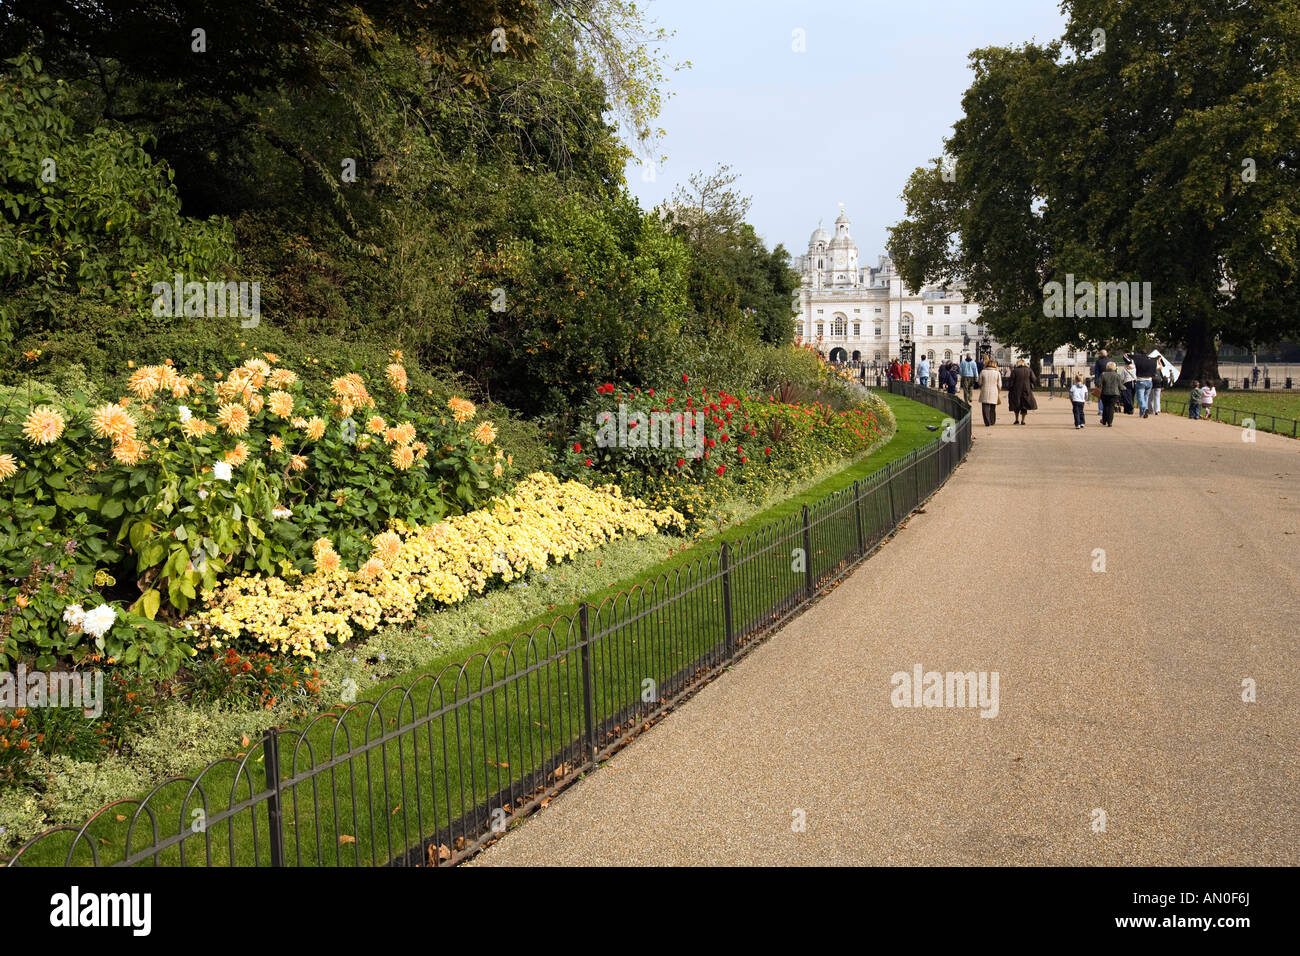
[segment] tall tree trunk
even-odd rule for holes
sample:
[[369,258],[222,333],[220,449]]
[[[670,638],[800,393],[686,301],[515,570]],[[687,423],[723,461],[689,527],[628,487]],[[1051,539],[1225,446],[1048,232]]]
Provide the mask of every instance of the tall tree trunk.
[[1180,371],[1180,385],[1194,380],[1202,382],[1212,381],[1217,385],[1221,384],[1218,368],[1217,348],[1208,318],[1203,317],[1193,322],[1188,329],[1186,345],[1187,349]]

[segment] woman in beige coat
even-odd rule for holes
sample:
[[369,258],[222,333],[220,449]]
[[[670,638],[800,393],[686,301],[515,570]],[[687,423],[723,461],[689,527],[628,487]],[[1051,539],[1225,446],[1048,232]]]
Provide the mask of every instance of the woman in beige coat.
[[979,378],[981,409],[985,426],[991,426],[995,424],[997,407],[1000,403],[1001,376],[997,367],[992,360],[988,360]]

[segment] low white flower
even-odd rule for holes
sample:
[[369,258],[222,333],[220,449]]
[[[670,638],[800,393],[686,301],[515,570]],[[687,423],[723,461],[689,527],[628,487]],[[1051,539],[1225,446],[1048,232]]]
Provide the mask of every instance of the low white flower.
[[86,613],[80,604],[75,605],[68,605],[63,612],[63,621],[73,627],[82,627]]
[[229,463],[222,461],[218,461],[213,463],[213,477],[218,480],[230,481],[232,477],[232,469]]
[[82,629],[95,638],[101,638],[112,626],[116,617],[115,609],[107,605],[102,604],[85,614],[82,623]]
[[201,488],[198,493],[200,500],[204,500],[208,495],[207,490]]
[[278,519],[284,519],[292,516],[292,510],[279,504],[271,512],[272,516]]
[[192,416],[191,410],[186,406],[181,405],[177,407],[177,410],[180,422],[185,423],[191,420]]

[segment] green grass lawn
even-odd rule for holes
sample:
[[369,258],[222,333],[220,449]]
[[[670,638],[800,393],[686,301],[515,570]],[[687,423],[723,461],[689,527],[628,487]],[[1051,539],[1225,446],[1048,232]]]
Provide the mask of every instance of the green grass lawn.
[[[1212,405],[1213,415],[1217,420],[1240,426],[1247,417],[1254,419],[1256,429],[1296,437],[1300,429],[1295,423],[1300,420],[1300,391],[1232,391],[1220,390]],[[1162,395],[1162,409],[1186,414],[1189,389],[1166,389]]]
[[[588,596],[586,634],[602,635],[583,653],[584,618],[578,605],[554,608],[538,619],[489,635],[470,653],[367,688],[369,703],[332,711],[280,736],[279,771],[285,860],[290,865],[384,865],[429,837],[453,851],[535,803],[582,765],[582,747],[590,740],[600,754],[728,659],[737,644],[763,634],[803,600],[809,578],[791,557],[804,544],[803,505],[814,515],[807,561],[816,579],[843,566],[856,554],[859,521],[873,542],[914,505],[911,480],[900,483],[899,499],[869,492],[880,484],[879,476],[863,484],[869,491],[855,503],[852,484],[935,440],[943,414],[924,405],[885,394],[899,424],[894,439],[863,460],[713,538]],[[249,799],[266,788],[266,756],[258,740],[251,740],[246,754],[211,767],[199,780],[162,784],[139,815],[133,805],[110,808],[91,824],[72,855],[72,864],[120,860],[170,836],[177,842],[142,862],[180,865],[269,863],[272,831],[265,801]],[[68,834],[47,838],[23,854],[25,865],[61,864],[73,838]],[[937,459],[933,456],[908,468],[927,469],[927,483],[937,479]],[[723,574],[718,553],[720,539],[729,542],[732,566]],[[594,689],[590,714],[584,712],[584,681]]]

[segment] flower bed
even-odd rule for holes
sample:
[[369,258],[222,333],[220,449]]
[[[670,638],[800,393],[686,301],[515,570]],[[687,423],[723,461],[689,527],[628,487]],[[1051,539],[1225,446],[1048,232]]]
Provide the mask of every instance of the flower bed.
[[781,394],[761,400],[692,388],[684,375],[682,390],[621,389],[610,383],[597,387],[597,396],[580,411],[578,425],[561,460],[559,471],[586,480],[617,480],[625,492],[639,496],[654,506],[679,509],[692,523],[700,524],[713,506],[732,497],[758,503],[779,486],[806,478],[834,462],[863,454],[883,438],[892,416],[884,403],[872,398],[867,404],[839,410],[822,401],[796,402]]
[[0,489],[10,501],[0,517],[0,559],[10,576],[0,596],[0,662],[31,658],[41,667],[100,654],[151,672],[170,673],[193,652],[184,631],[165,624],[188,612],[198,595],[234,573],[288,574],[315,568],[314,543],[327,537],[334,552],[349,560],[369,551],[371,539],[396,519],[426,524],[476,508],[508,486],[511,457],[495,446],[496,430],[467,399],[453,397],[444,409],[416,409],[400,353],[394,352],[375,393],[359,372],[338,376],[325,388],[312,389],[268,352],[207,378],[202,372],[184,374],[169,363],[135,369],[128,382],[131,395],[93,407],[77,395],[61,402],[37,391],[10,395],[0,414]]
[[249,638],[273,650],[311,658],[353,638],[355,629],[368,630],[412,620],[423,603],[453,604],[485,590],[492,581],[507,582],[623,536],[650,533],[662,528],[685,526],[682,516],[671,509],[651,510],[613,488],[593,489],[574,481],[561,482],[553,476],[538,472],[518,484],[511,494],[496,499],[485,508],[426,527],[399,522],[373,539],[371,556],[355,571],[347,569],[326,538],[316,542],[316,568],[307,575],[238,577],[204,596],[206,608],[193,619],[205,641],[215,646]]

